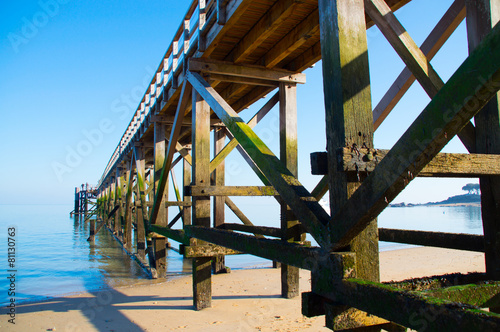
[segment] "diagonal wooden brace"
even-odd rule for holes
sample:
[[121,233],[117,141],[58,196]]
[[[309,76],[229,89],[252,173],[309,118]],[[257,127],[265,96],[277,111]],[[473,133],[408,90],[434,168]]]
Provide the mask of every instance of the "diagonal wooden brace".
[[330,246],[329,235],[325,226],[328,222],[329,217],[325,210],[321,207],[316,199],[311,195],[255,133],[238,115],[216,91],[197,73],[188,72],[186,77],[193,87],[205,100],[217,115],[224,123],[228,129],[279,193],[286,203],[290,206],[297,217],[304,225],[307,230],[323,248],[328,249]]

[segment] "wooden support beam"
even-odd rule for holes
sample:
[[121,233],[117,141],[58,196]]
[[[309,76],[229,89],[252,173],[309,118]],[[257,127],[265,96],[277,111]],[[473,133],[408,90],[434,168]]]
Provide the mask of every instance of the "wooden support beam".
[[338,284],[335,300],[416,330],[437,331],[495,331],[500,329],[500,315],[480,310],[476,308],[458,304],[440,299],[435,299],[399,290],[390,286],[358,279],[347,279]]
[[[432,60],[435,55],[442,46],[456,29],[465,17],[465,0],[455,0],[453,3],[423,43],[420,48],[425,55],[428,61]],[[386,93],[382,98],[373,111],[374,130],[378,130],[377,129],[409,89],[415,80],[415,77],[407,66],[406,66]]]
[[262,235],[280,238],[283,236],[283,231],[279,228],[268,227],[262,226],[256,226],[226,223],[218,227],[220,229],[230,230],[244,232],[248,233],[252,233],[256,235]]
[[[414,42],[398,20],[384,0],[365,0],[365,8],[366,12],[373,20],[389,42],[399,55],[416,78],[428,95],[433,98],[442,87],[444,83],[435,71],[427,58]],[[470,153],[475,151],[475,138],[474,127],[469,121],[459,133],[459,137]]]
[[500,307],[500,282],[494,282],[490,281],[486,284],[482,284],[478,285],[474,284],[446,287],[419,292],[419,294],[425,297],[437,298],[453,302],[462,303],[482,308],[491,308]]
[[[193,90],[192,97],[192,116],[193,128],[192,132],[193,152],[193,185],[198,186],[210,185],[210,175],[209,171],[210,155],[210,107],[202,98],[198,93]],[[196,310],[200,310],[211,306],[211,258],[202,257],[193,259],[192,263],[193,279],[193,303]],[[210,218],[210,197],[195,197],[192,198],[193,202],[192,221],[193,225],[207,227],[211,227]],[[192,245],[204,245],[203,241],[196,240]]]
[[[280,83],[279,90],[280,153],[280,160],[291,173],[298,178],[298,164],[297,119],[297,107],[296,84],[284,83]],[[285,201],[280,199],[280,221],[282,232],[282,240],[292,242],[301,241],[305,241],[305,233],[301,233],[302,227],[290,208]],[[299,295],[299,268],[283,264],[281,266],[281,287],[282,297],[287,298],[293,298]]]
[[140,258],[145,258],[146,248],[146,241],[145,239],[146,235],[149,231],[148,213],[146,203],[145,182],[145,148],[140,146],[135,146],[133,150],[134,158],[136,165],[136,180],[137,184],[136,188],[137,192],[136,198],[137,197],[139,202],[139,206],[136,206],[137,228],[137,253]]
[[[318,267],[318,262],[327,260],[330,255],[340,260],[342,257],[352,255],[351,253],[328,253],[317,247],[311,248],[296,244],[280,240],[275,240],[255,237],[225,230],[194,226],[186,226],[186,234],[199,239],[228,248],[268,259],[277,261],[303,269],[310,270]],[[337,270],[342,270],[338,267]]]
[[[225,223],[225,196],[219,196],[213,198],[213,227],[217,227]],[[225,165],[222,161],[214,170],[212,174],[213,176],[211,185],[219,188],[225,185]],[[214,154],[217,155],[223,150],[225,144],[226,132],[225,128],[219,128],[214,130]],[[212,263],[212,269],[215,274],[223,273],[227,272],[225,264],[225,259],[223,255],[216,255]]]
[[189,61],[189,71],[194,72],[200,72],[212,74],[218,74],[242,77],[264,80],[277,82],[298,83],[302,84],[306,83],[305,74],[279,69],[270,70],[266,67],[253,65],[240,65],[229,62],[207,59],[191,58]]
[[189,192],[190,196],[204,197],[213,196],[275,196],[279,195],[277,191],[271,186],[224,186],[193,186],[189,187],[190,191]]
[[[257,123],[261,121],[277,103],[279,100],[279,96],[277,92],[247,123],[251,128],[255,127]],[[233,138],[228,143],[223,149],[219,151],[210,163],[210,172],[213,172],[216,168],[238,144],[239,144],[237,140]]]
[[480,252],[484,252],[484,240],[482,235],[463,234],[434,232],[407,230],[391,229],[379,228],[379,240],[384,241],[401,243],[436,247],[452,249],[473,251]]
[[242,254],[241,252],[220,246],[212,245],[204,245],[200,246],[185,246],[183,250],[184,250],[184,254],[186,258],[198,258],[202,257],[213,258],[220,256],[229,255],[235,255]]
[[183,202],[190,205],[184,207],[183,210],[182,217],[183,223],[183,227],[187,225],[191,225],[191,199],[190,195],[186,192],[186,188],[190,186],[192,184],[191,179],[191,166],[186,159],[184,159],[183,164]]
[[[438,153],[422,170],[418,175],[420,177],[444,177],[465,178],[478,177],[484,175],[500,175],[500,156],[489,154],[472,154],[450,153]],[[352,148],[343,148],[338,153],[339,159],[338,168],[345,172],[356,173],[365,178],[369,172],[373,172],[375,168],[390,150],[374,149],[370,150],[365,148],[357,149],[353,151]],[[324,175],[328,171],[327,166],[326,153],[315,153],[313,168],[313,174],[320,175]]]
[[[163,171],[163,167],[165,162],[165,143],[166,129],[164,124],[155,121],[154,126],[154,191],[155,203],[153,206],[153,212],[157,206],[159,208],[155,218],[150,218],[152,224],[160,226],[167,226],[168,222],[168,209],[161,203],[168,199],[168,192],[165,188],[160,195],[159,188]],[[159,237],[157,238],[153,238],[154,260],[154,267],[157,272],[159,278],[166,278],[166,253],[167,239],[164,237]],[[167,177],[167,182],[164,187],[168,189],[168,175]]]
[[[346,174],[337,170],[337,149],[346,146],[365,146],[369,148],[373,148],[373,127],[369,70],[364,6],[362,1],[337,1],[319,0],[321,39],[321,49],[323,61],[323,84],[325,103],[325,114],[327,139],[328,167],[331,171],[329,175],[329,198],[331,215],[335,214],[348,200],[360,184],[356,179],[349,178]],[[376,215],[365,224],[363,230],[344,243],[342,247],[337,246],[335,250],[343,250],[347,248],[356,253],[356,273],[359,278],[374,281],[379,281],[379,258]],[[336,238],[335,229],[331,228],[331,238]]]
[[[497,25],[469,57],[464,62],[404,134],[351,198],[333,217],[330,224],[336,248],[342,248],[356,235],[396,197],[404,188],[439,152],[468,122],[497,92],[500,87],[500,64],[497,60],[500,56],[500,25]],[[458,101],[450,106],[449,100]]]
[[153,232],[171,239],[185,245],[189,245],[190,244],[189,237],[185,235],[185,234],[184,230],[171,229],[167,227],[159,226],[155,225],[151,225],[150,229],[152,233]]
[[118,167],[115,170],[115,203],[118,208],[116,212],[114,217],[113,230],[114,234],[119,238],[121,237],[121,230],[123,214],[123,209],[122,205],[123,201],[122,192],[124,180],[123,172],[122,168]]
[[328,222],[329,216],[311,195],[279,160],[265,144],[252,130],[249,126],[245,124],[237,114],[199,74],[188,72],[186,77],[193,87],[207,102],[217,115],[226,125],[228,129],[262,171],[271,183],[280,194],[309,232],[321,246],[329,247],[329,235],[324,227]]
[[[500,238],[497,234],[500,234],[500,176],[481,176],[479,180],[481,192],[481,206],[485,244],[485,250],[486,271],[489,277],[495,280],[500,280]],[[494,27],[498,29],[500,18],[500,6],[497,0],[466,0],[467,14],[467,30],[470,54],[480,46],[481,41],[487,36]],[[486,106],[475,116],[474,121],[476,125],[476,137],[477,153],[500,155],[500,93],[497,92]],[[495,57],[498,64],[498,55],[488,54],[484,56]],[[495,83],[497,91],[500,83],[497,79]],[[496,308],[497,312],[500,312],[500,308]]]
[[127,176],[127,189],[125,197],[125,214],[124,218],[125,222],[124,229],[124,236],[123,241],[129,251],[131,250],[132,246],[132,196],[133,186],[134,164],[135,160],[134,160],[133,155],[128,165],[126,174]]

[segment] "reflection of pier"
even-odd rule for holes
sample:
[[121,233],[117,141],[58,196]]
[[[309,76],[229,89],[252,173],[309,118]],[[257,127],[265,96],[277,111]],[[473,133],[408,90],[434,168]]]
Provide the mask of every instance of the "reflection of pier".
[[[498,100],[500,73],[500,26],[494,26],[500,17],[498,0],[456,0],[419,49],[393,13],[410,0],[262,0],[195,0],[191,5],[131,121],[105,169],[97,187],[97,213],[125,245],[130,245],[133,222],[137,228],[137,257],[145,260],[146,252],[151,267],[164,277],[167,238],[180,242],[184,256],[193,258],[193,306],[198,310],[211,306],[211,274],[224,271],[224,255],[249,253],[282,263],[282,296],[288,298],[298,296],[298,268],[312,270],[312,291],[302,294],[302,311],[306,316],[326,315],[326,325],[335,330],[367,326],[401,331],[404,326],[421,330],[423,320],[430,331],[499,330],[500,322],[498,296],[500,273],[500,195],[499,191],[500,139]],[[379,280],[377,215],[417,176],[480,177],[485,238],[473,238],[474,243],[468,249],[485,251],[487,275],[473,281],[464,276],[456,276],[456,284],[473,283],[466,287],[445,288],[436,281],[434,290],[409,291],[401,284],[382,285]],[[306,83],[304,70],[322,58],[326,119],[327,151],[311,155],[313,172],[323,177],[311,192],[297,180],[297,116],[296,85]],[[366,28],[377,26],[407,65],[379,104],[372,110],[368,65]],[[390,151],[379,151],[373,147],[373,134],[416,79],[432,100]],[[445,84],[430,64],[432,58],[466,16],[470,55]],[[229,196],[274,196],[281,207],[281,225],[277,227],[254,226]],[[240,153],[261,181],[258,186],[232,186],[225,179],[224,159],[234,148]],[[279,105],[280,129],[280,151],[277,157],[252,129],[275,105]],[[431,234],[385,230],[380,234],[403,242],[426,243]],[[440,233],[432,245],[465,248],[462,237]],[[441,154],[441,150],[457,134],[470,154]],[[237,114],[262,98],[267,98],[263,106],[247,124]],[[225,205],[237,215],[243,224],[225,223]],[[329,191],[331,211],[327,211],[317,202]],[[307,232],[320,246],[312,247],[305,239]],[[175,171],[183,173],[182,183],[176,179]],[[478,286],[477,281],[490,279],[487,284]],[[490,313],[475,309],[489,307]],[[470,298],[469,291],[480,296]]]

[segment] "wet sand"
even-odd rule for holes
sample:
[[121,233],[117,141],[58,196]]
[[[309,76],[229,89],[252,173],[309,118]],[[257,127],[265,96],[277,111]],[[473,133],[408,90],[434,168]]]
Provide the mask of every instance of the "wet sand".
[[[324,327],[324,317],[306,318],[301,315],[300,296],[293,299],[280,299],[280,270],[276,269],[235,270],[229,274],[212,276],[213,294],[212,307],[201,311],[194,311],[192,305],[192,284],[190,276],[182,277],[168,282],[130,287],[123,287],[89,293],[83,293],[36,303],[21,305],[16,308],[15,325],[8,323],[5,307],[1,308],[0,331],[168,331],[172,330],[193,331],[331,331]],[[484,258],[482,253],[422,247],[382,252],[380,256],[381,266],[381,280],[386,281],[448,273],[484,271]],[[301,291],[310,291],[310,272],[301,269]]]

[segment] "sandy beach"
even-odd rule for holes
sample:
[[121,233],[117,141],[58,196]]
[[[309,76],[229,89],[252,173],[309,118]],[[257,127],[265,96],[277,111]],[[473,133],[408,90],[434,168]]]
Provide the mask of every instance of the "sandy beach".
[[[48,301],[21,305],[16,308],[15,325],[8,323],[5,307],[1,310],[0,331],[168,331],[172,330],[195,331],[331,331],[324,327],[324,317],[306,318],[301,315],[300,296],[294,299],[280,299],[280,270],[276,269],[233,270],[230,274],[212,276],[213,292],[212,308],[194,312],[192,305],[192,285],[190,276],[182,277],[168,282],[130,287],[124,287],[97,292],[77,294]],[[381,280],[386,281],[457,272],[481,272],[485,270],[483,254],[471,252],[423,247],[383,252],[380,255],[381,267]],[[310,291],[310,273],[302,269],[300,282],[302,291]]]

